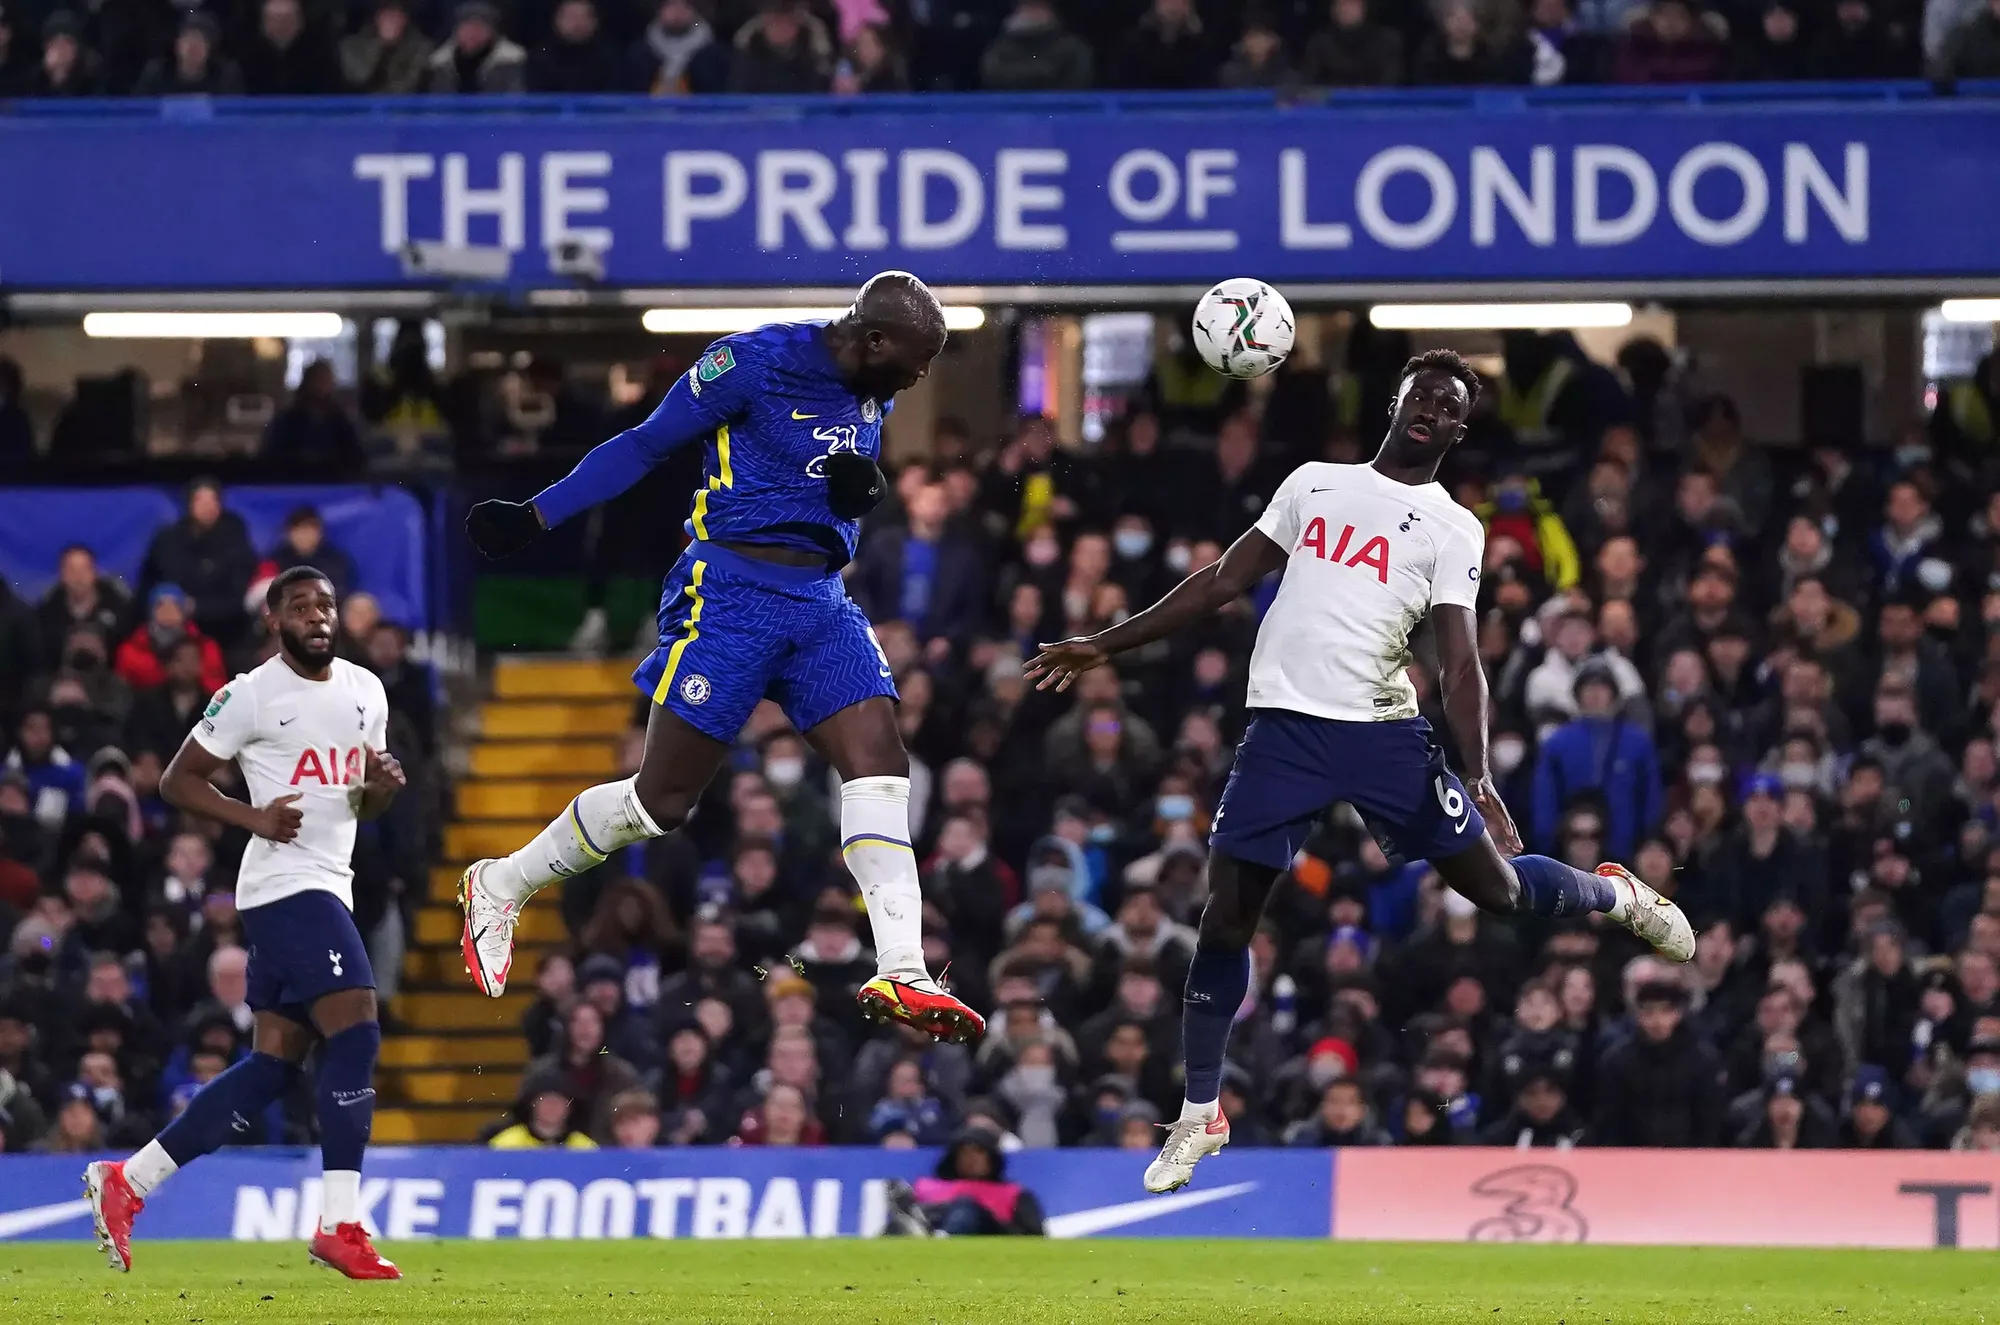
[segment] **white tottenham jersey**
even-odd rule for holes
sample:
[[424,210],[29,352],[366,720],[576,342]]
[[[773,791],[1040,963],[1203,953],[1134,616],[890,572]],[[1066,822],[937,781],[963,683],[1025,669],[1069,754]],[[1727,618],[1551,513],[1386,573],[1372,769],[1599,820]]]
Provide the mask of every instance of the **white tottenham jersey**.
[[259,808],[284,795],[302,794],[293,805],[302,815],[296,839],[282,844],[254,836],[245,849],[239,871],[236,900],[239,909],[249,909],[309,890],[331,891],[352,909],[352,860],[364,772],[363,747],[382,750],[386,740],[388,705],[381,682],[373,673],[341,658],[333,661],[329,679],[320,683],[302,677],[277,655],[218,690],[191,735],[203,748],[220,759],[235,759],[243,775],[251,803]]
[[1455,502],[1436,482],[1416,486],[1400,483],[1363,464],[1307,463],[1283,482],[1255,527],[1290,555],[1281,586],[1260,627],[1250,665],[1247,703],[1345,721],[1385,721],[1416,716],[1417,695],[1404,670],[1410,665],[1409,635],[1434,604],[1475,606],[1485,534],[1477,516]]

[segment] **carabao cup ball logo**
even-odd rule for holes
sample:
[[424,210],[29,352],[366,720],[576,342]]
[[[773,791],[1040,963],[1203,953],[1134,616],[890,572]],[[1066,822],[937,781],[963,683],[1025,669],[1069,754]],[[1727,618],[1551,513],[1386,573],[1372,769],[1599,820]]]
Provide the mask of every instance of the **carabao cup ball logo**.
[[704,704],[711,694],[711,687],[707,678],[699,674],[693,674],[684,679],[680,687],[682,698],[691,705],[698,706]]

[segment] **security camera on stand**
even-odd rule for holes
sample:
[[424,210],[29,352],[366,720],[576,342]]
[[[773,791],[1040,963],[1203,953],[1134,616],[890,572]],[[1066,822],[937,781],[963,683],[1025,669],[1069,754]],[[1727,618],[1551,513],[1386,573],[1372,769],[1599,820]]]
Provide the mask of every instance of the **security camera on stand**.
[[592,285],[603,283],[606,274],[603,248],[570,238],[551,245],[548,251],[548,265],[552,274],[583,284]]
[[410,241],[403,246],[399,255],[404,276],[409,280],[461,284],[499,284],[507,281],[511,271],[512,254],[504,246],[450,245],[433,241]]

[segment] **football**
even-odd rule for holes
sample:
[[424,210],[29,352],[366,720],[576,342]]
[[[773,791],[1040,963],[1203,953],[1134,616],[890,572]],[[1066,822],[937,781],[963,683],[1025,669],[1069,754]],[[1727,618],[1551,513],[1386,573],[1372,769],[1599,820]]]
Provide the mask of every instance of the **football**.
[[1252,278],[1232,278],[1215,285],[1201,298],[1194,312],[1192,326],[1194,344],[1206,364],[1230,378],[1253,379],[1270,373],[1286,359],[1295,344],[1294,313],[1285,298],[1266,283]]

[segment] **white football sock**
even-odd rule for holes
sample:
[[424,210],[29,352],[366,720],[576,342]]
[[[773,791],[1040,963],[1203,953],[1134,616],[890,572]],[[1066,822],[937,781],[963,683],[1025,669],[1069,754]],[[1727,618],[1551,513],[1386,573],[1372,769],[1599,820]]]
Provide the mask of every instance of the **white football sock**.
[[497,898],[522,904],[545,885],[586,872],[623,847],[662,834],[637,798],[634,778],[593,786],[576,796],[569,807],[527,845],[485,869],[480,876],[481,886]]
[[928,976],[922,952],[922,902],[920,881],[912,845],[909,813],[910,783],[908,777],[869,777],[847,781],[841,789],[842,854],[864,897],[873,934],[879,974],[907,979]]
[[142,1199],[177,1171],[178,1165],[155,1138],[124,1162],[124,1176],[136,1195]]
[[320,1231],[331,1234],[341,1224],[359,1222],[359,1194],[360,1174],[357,1170],[324,1171],[322,1185],[322,1213],[320,1219]]
[[1182,1121],[1199,1121],[1205,1123],[1211,1122],[1219,1115],[1219,1100],[1199,1104],[1184,1100],[1180,1116]]

